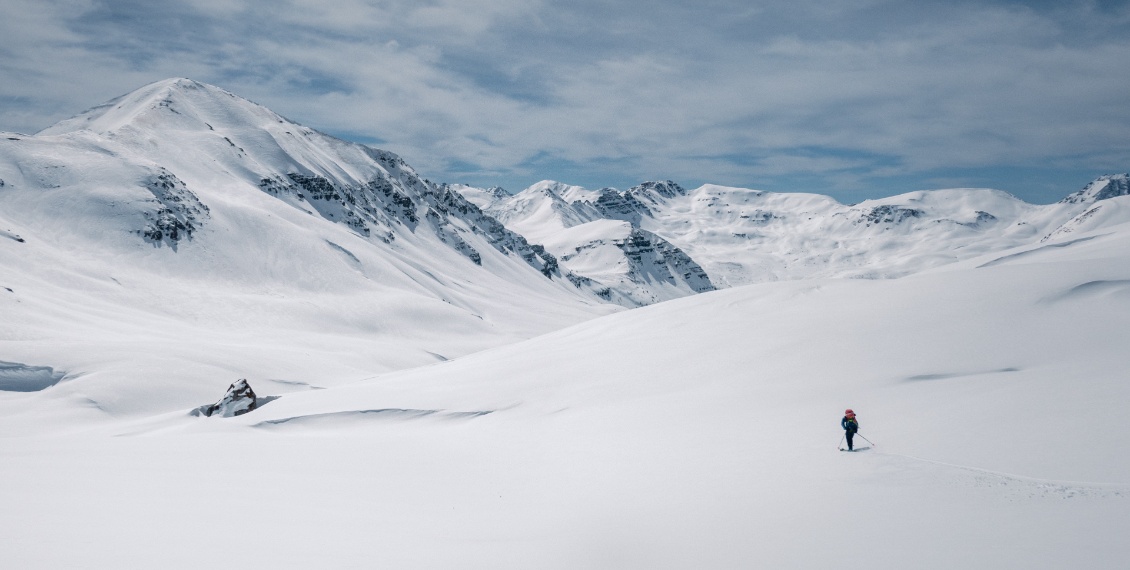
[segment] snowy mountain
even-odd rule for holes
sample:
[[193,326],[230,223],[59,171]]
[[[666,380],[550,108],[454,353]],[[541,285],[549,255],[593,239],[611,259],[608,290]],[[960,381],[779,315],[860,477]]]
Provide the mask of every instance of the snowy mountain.
[[[706,275],[712,286],[726,287],[768,281],[825,277],[886,278],[901,277],[979,255],[1036,242],[1069,231],[1101,210],[1101,202],[1127,193],[1127,174],[1102,177],[1059,203],[1043,206],[1028,204],[1004,192],[981,189],[920,191],[846,206],[827,196],[798,193],[780,194],[708,184],[689,192],[674,182],[648,182],[623,192],[607,188],[595,192],[546,180],[513,197],[479,199],[481,208],[535,243],[545,243],[550,252],[563,259],[589,247],[592,235],[564,230],[596,219],[623,221],[665,243]],[[605,265],[562,263],[580,276],[592,277],[624,263],[608,256]]]
[[[120,397],[118,370],[138,367],[137,354],[154,355],[142,375],[161,374],[177,379],[149,404],[177,407],[215,397],[212,384],[231,384],[230,374],[267,364],[276,371],[306,369],[334,382],[453,357],[527,337],[614,311],[590,289],[579,288],[541,246],[527,242],[450,189],[430,183],[392,153],[341,141],[293,123],[264,108],[213,86],[177,78],[150,85],[31,136],[9,133],[0,138],[0,279],[4,337],[0,360],[90,375],[82,396],[110,409]],[[313,362],[299,353],[281,356],[265,345],[244,353],[232,350],[252,338],[275,338],[275,344],[342,351],[344,358]],[[189,340],[204,335],[214,346],[202,356]],[[185,364],[169,369],[169,356]]]
[[639,216],[616,216],[605,196],[616,196],[618,204],[628,204],[617,191],[607,188],[595,193],[582,188],[544,180],[515,195],[495,194],[463,186],[456,190],[479,202],[484,209],[508,228],[545,247],[581,283],[605,300],[629,307],[640,306],[715,289],[710,279],[698,264],[677,247],[657,235],[638,226]]
[[[558,275],[554,260],[484,216],[458,194],[430,184],[394,154],[339,140],[290,122],[268,110],[215,87],[182,78],[155,83],[46,129],[36,136],[33,145],[56,144],[108,152],[124,161],[156,162],[155,179],[146,182],[160,206],[141,233],[150,240],[176,242],[206,222],[206,209],[187,186],[214,186],[218,184],[249,183],[296,208],[345,225],[364,237],[373,237],[387,244],[408,236],[433,237],[480,265],[481,253],[464,238],[470,234],[482,235],[497,251],[520,258],[547,276]],[[188,178],[187,184],[172,173],[178,171]],[[26,145],[14,145],[17,155]]]
[[511,194],[503,188],[499,186],[483,189],[461,184],[442,184],[445,189],[454,191],[481,209],[485,208],[491,204],[511,196]]

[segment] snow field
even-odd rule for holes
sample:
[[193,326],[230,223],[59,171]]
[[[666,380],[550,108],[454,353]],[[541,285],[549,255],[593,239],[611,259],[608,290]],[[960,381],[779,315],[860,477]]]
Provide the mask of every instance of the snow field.
[[[294,391],[236,419],[192,418],[181,412],[92,424],[75,420],[66,434],[0,438],[0,482],[7,492],[0,523],[6,551],[16,565],[110,567],[157,561],[164,567],[194,567],[204,554],[225,564],[300,567],[332,561],[337,567],[488,567],[807,568],[851,564],[877,568],[1117,568],[1130,554],[1124,540],[1130,513],[1130,450],[1120,426],[1130,387],[1125,380],[1127,354],[1119,348],[1130,313],[1130,241],[1124,225],[1099,236],[1021,255],[1002,254],[894,281],[823,280],[773,283],[704,294],[597,319],[520,343],[324,390]],[[843,408],[853,406],[874,449],[853,454],[835,451]],[[261,395],[271,395],[273,383],[250,379]],[[49,532],[62,549],[36,538]]]

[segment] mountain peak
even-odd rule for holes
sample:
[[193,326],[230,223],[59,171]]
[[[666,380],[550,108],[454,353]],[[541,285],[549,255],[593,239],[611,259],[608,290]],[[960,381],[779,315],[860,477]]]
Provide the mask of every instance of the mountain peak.
[[149,84],[49,127],[37,134],[44,135],[56,135],[85,130],[105,134],[112,134],[132,127],[138,129],[172,127],[177,130],[194,129],[212,129],[222,126],[287,122],[283,118],[266,108],[216,86],[185,78],[169,78]]

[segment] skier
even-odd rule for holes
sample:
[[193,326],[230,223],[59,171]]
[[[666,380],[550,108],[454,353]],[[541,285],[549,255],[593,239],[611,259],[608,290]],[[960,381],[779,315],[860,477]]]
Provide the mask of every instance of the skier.
[[853,450],[853,438],[859,428],[859,423],[852,409],[846,409],[845,415],[841,421],[841,426],[844,429],[849,452]]

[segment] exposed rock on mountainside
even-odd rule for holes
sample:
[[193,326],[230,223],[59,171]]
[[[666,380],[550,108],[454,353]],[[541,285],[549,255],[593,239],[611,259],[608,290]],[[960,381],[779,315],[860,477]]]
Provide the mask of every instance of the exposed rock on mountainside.
[[635,225],[639,224],[643,216],[652,214],[649,209],[633,195],[626,193],[622,193],[611,188],[601,190],[598,198],[592,203],[603,216],[608,219],[614,219],[627,221]]
[[873,208],[864,215],[862,220],[868,224],[898,224],[910,218],[919,218],[923,216],[924,212],[920,210],[891,205],[881,205]]
[[146,212],[145,216],[150,222],[145,229],[138,232],[147,240],[156,243],[166,243],[175,247],[178,240],[192,238],[192,233],[200,228],[209,215],[209,208],[174,175],[163,168],[159,168],[157,173],[148,180],[146,186],[153,195],[159,206],[155,212]]
[[1090,183],[1081,190],[1070,195],[1063,199],[1062,202],[1072,204],[1086,202],[1096,202],[1120,196],[1130,195],[1130,173],[1103,176]]
[[627,197],[635,198],[639,201],[649,203],[654,205],[664,203],[665,201],[687,195],[686,189],[671,180],[665,181],[648,181],[631,188],[623,194]]

